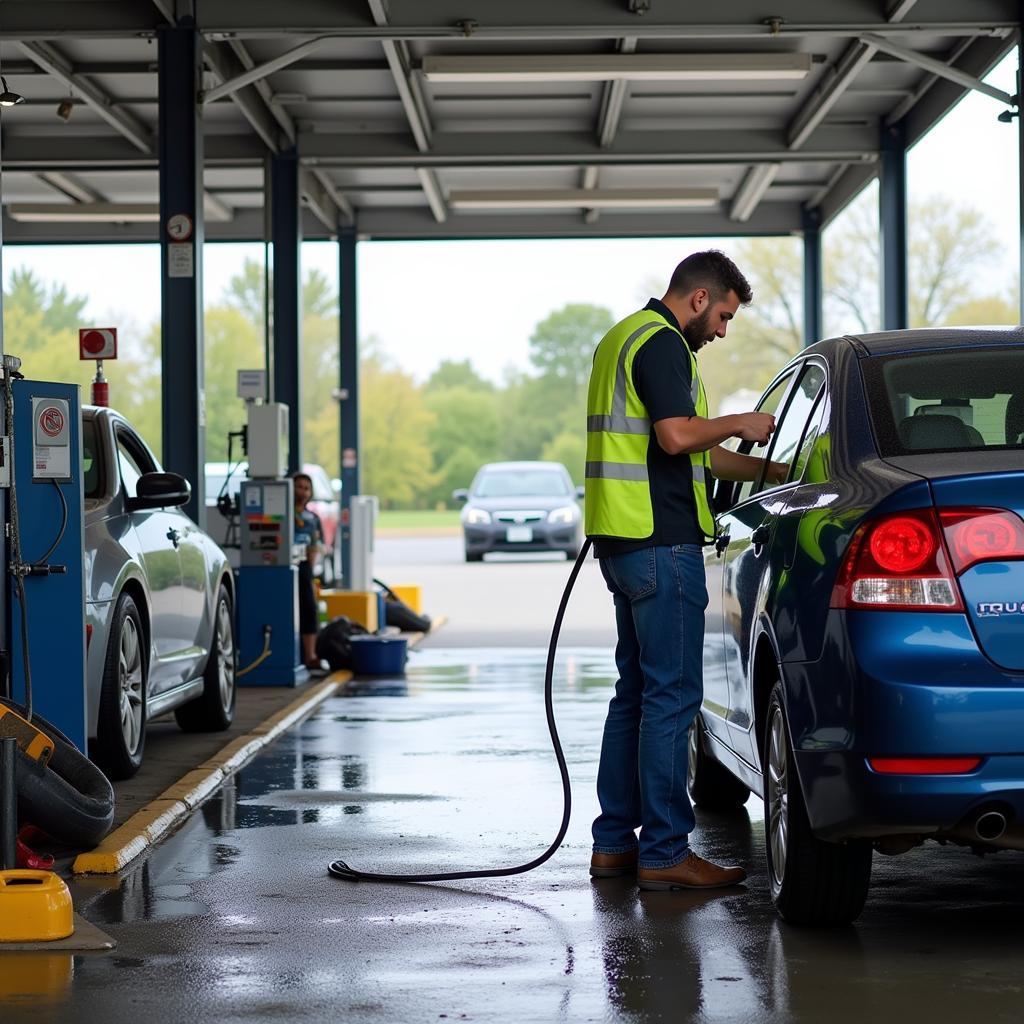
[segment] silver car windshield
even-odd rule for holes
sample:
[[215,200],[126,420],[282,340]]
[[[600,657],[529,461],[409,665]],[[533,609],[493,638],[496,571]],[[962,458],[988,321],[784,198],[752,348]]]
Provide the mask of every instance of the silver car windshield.
[[479,498],[496,498],[518,496],[563,496],[571,493],[567,483],[560,473],[544,470],[503,470],[485,473],[479,480],[473,494]]

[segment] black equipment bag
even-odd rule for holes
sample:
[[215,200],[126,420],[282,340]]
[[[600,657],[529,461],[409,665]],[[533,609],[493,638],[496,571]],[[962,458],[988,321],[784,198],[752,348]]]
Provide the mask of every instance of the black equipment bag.
[[345,616],[338,616],[322,628],[317,635],[315,647],[317,658],[328,663],[332,671],[352,668],[350,638],[354,635],[367,635],[369,631],[360,624]]
[[404,632],[429,632],[431,625],[430,617],[417,613],[399,598],[392,589],[380,580],[375,578],[374,582],[382,589],[385,597],[385,625],[395,626]]

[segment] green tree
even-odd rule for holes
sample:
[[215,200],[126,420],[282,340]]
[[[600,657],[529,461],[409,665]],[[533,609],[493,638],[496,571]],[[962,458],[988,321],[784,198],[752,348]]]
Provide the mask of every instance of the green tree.
[[364,491],[378,496],[383,508],[421,507],[435,480],[431,452],[426,438],[434,423],[434,416],[425,406],[420,392],[411,376],[390,366],[378,355],[362,361],[360,370],[362,461]]
[[443,360],[429,377],[424,386],[424,393],[428,394],[454,388],[462,388],[474,391],[494,393],[494,385],[479,375],[469,359],[460,361],[452,360]]
[[493,391],[477,390],[464,386],[457,386],[431,392],[424,389],[424,404],[435,420],[428,434],[428,440],[434,464],[439,467],[435,485],[426,497],[427,503],[432,506],[450,503],[452,489],[467,486],[467,466],[471,475],[480,465],[498,458],[499,420]]
[[586,304],[568,304],[537,324],[530,339],[530,360],[542,376],[555,379],[566,385],[566,394],[572,394],[587,387],[595,347],[615,322],[610,311],[603,307]]
[[565,429],[541,448],[540,459],[559,462],[566,466],[575,484],[583,484],[586,458],[586,434],[581,430]]
[[47,332],[76,331],[86,325],[83,318],[88,299],[84,296],[70,296],[64,284],[53,284],[48,287],[36,277],[32,269],[16,268],[11,273],[9,288],[4,293],[5,305],[9,304],[25,313],[39,312],[41,325]]

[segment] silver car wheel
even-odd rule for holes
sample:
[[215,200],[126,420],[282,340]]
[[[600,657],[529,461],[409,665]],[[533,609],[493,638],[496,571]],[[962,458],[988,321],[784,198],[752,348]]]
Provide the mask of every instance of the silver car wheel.
[[119,641],[119,700],[120,720],[125,749],[133,756],[138,749],[142,735],[143,717],[143,663],[139,632],[132,617],[128,614],[123,620]]
[[788,761],[785,729],[781,709],[776,707],[769,726],[768,751],[768,805],[769,817],[768,824],[772,874],[777,888],[784,882],[789,828],[788,797]]
[[217,666],[219,690],[222,707],[226,710],[231,709],[235,684],[235,655],[231,614],[228,602],[222,598],[218,603],[216,628]]

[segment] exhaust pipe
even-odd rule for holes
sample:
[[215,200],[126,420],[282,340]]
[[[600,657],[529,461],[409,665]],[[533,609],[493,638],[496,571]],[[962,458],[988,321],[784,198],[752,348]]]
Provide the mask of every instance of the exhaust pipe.
[[998,811],[990,810],[979,815],[974,824],[974,832],[979,839],[989,842],[994,841],[1002,837],[1007,827],[1007,820],[1004,814]]

